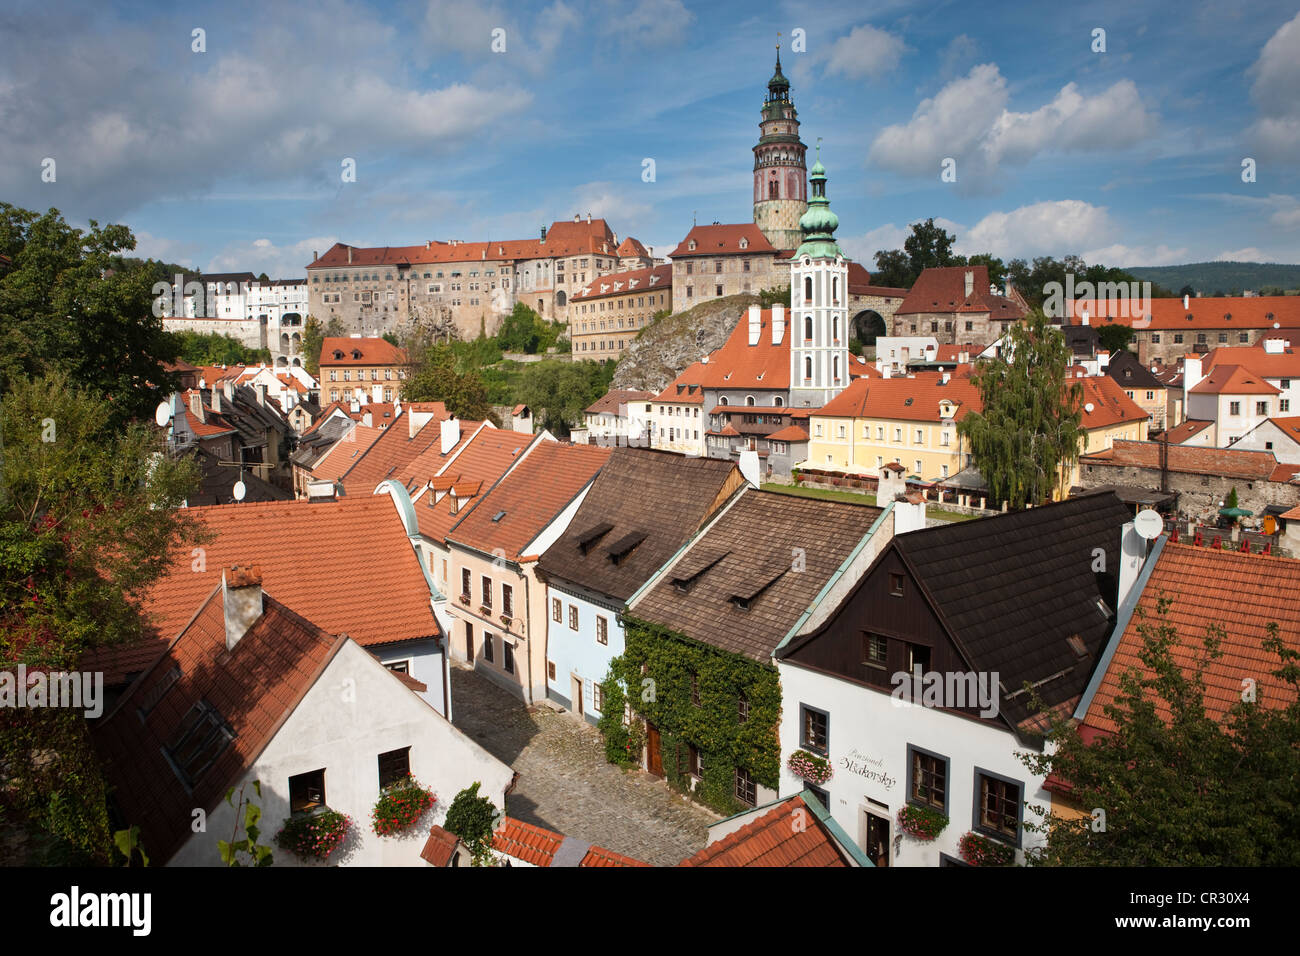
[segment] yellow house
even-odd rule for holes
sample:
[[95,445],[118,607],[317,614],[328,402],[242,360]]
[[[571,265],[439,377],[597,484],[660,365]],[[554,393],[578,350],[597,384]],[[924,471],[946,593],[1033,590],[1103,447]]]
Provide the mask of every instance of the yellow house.
[[[1088,376],[1076,379],[1083,387],[1081,424],[1084,431],[1084,443],[1080,455],[1094,454],[1111,448],[1116,439],[1146,441],[1151,414],[1126,394],[1126,390],[1114,379],[1108,376]],[[1080,485],[1079,466],[1076,459],[1060,483],[1058,497],[1065,497],[1070,488]]]
[[964,416],[981,408],[979,394],[968,378],[969,367],[958,367],[959,375],[947,372],[919,372],[909,377],[859,378],[823,408],[810,414],[809,458],[801,467],[879,477],[884,466],[897,460],[906,472],[926,481],[941,480],[957,473],[968,464],[968,455],[956,425]]

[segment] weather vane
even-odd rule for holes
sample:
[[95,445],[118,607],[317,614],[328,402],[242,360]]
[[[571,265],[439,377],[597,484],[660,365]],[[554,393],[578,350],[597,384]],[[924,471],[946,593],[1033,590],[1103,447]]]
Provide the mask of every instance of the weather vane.
[[820,149],[822,141],[822,137],[818,136],[817,139],[817,144],[816,146],[817,150],[816,157],[819,162],[820,158]]

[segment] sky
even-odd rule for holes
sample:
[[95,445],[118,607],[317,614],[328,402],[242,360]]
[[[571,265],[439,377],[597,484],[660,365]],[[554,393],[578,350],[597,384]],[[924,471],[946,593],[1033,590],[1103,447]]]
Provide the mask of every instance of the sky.
[[[138,237],[137,253],[212,272],[243,271],[295,278],[335,241],[371,246],[534,237],[551,221],[592,213],[665,256],[696,222],[752,222],[752,147],[778,40],[810,157],[819,141],[842,248],[870,268],[876,250],[900,247],[911,223],[933,217],[957,236],[956,251],[1012,257],[1080,254],[1090,263],[1135,267],[1221,259],[1300,263],[1300,6],[1267,2],[1041,3],[748,2],[675,0],[308,2],[190,4],[8,0],[0,12],[0,200],[31,209],[58,208],[72,224],[125,222]],[[956,181],[940,178],[948,158]]]

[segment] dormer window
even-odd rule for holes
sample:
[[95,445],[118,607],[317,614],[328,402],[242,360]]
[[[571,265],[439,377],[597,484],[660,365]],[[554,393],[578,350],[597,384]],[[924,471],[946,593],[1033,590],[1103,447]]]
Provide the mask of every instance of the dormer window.
[[688,242],[688,249],[694,251],[697,247],[697,241],[693,239]]
[[748,241],[746,237],[742,237],[739,241],[739,249],[747,249],[748,245]]
[[332,353],[335,360],[342,360],[344,353],[340,350],[336,350]]

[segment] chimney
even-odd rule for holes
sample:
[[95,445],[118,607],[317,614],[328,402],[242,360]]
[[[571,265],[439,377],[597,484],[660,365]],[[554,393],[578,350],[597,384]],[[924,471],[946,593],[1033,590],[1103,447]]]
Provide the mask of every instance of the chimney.
[[1010,298],[1012,297],[1012,284],[1009,277],[1005,279],[1005,297]]
[[259,406],[266,407],[267,403],[267,395],[268,389],[266,384],[260,383],[254,386]]
[[353,252],[352,247],[348,246],[348,263],[352,265],[353,257]]
[[1268,338],[1264,340],[1264,349],[1267,354],[1283,354],[1285,349],[1289,346],[1289,342],[1276,338]]
[[241,566],[235,565],[228,569],[223,569],[222,578],[223,605],[225,624],[225,645],[228,650],[233,648],[263,613],[262,573],[259,566]]
[[752,347],[758,344],[761,334],[761,309],[759,305],[750,305],[748,313],[748,345]]
[[586,221],[589,225],[590,224],[592,220],[592,216],[590,212],[589,211],[586,215]]
[[360,403],[355,397],[351,400],[349,408],[352,413],[359,413],[361,409]]
[[547,227],[543,224],[540,229],[540,237],[543,241],[546,239]]
[[317,261],[319,259],[319,255],[317,250],[313,250],[313,262]]
[[579,223],[580,221],[580,214],[576,213],[575,213],[573,218],[573,222],[575,223]]
[[884,507],[906,493],[906,481],[904,477],[904,471],[898,462],[888,463],[880,469],[877,488],[877,502],[880,507]]
[[201,423],[205,423],[205,410],[202,401],[202,395],[200,391],[196,390],[192,390],[189,395],[189,408],[192,415]]
[[408,422],[408,437],[414,439],[421,429],[434,418],[434,412],[416,410],[415,405],[411,405],[407,412]]
[[941,374],[941,383],[945,385],[949,383],[951,375],[950,372],[941,368],[940,370]]
[[308,481],[308,497],[310,501],[335,500],[337,489],[334,481],[321,479]]
[[888,364],[884,364],[880,370],[883,378],[887,379],[891,377],[891,366]]
[[453,418],[440,422],[440,453],[446,455],[457,445],[460,439],[460,423],[458,419]]
[[1187,311],[1190,307],[1190,296],[1186,294],[1183,297],[1183,309]]
[[969,299],[973,293],[974,285],[974,274],[973,270],[966,270],[964,277],[964,294],[967,299]]
[[1089,312],[1086,307],[1081,310],[1081,325],[1085,326],[1089,326]]
[[784,305],[777,303],[772,306],[772,345],[778,345],[781,341],[784,334],[785,326]]
[[223,393],[226,405],[233,405],[234,383],[230,378],[226,378],[220,384],[220,388]]
[[373,427],[373,413],[368,409],[363,413],[362,424],[366,427]]

